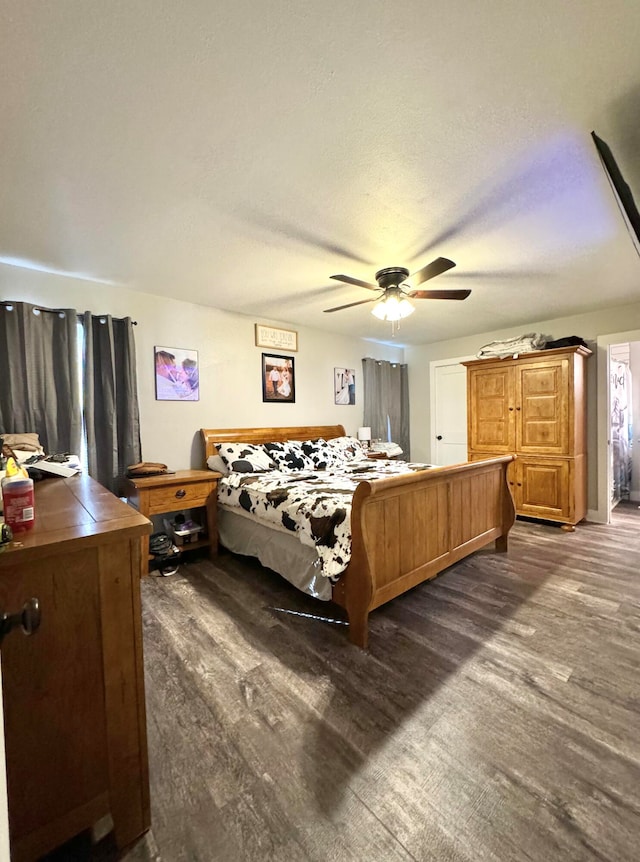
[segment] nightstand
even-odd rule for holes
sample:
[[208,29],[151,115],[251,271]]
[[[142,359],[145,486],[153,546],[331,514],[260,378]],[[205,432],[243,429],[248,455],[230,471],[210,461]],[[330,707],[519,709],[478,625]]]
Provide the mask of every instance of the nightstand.
[[[181,547],[181,553],[208,546],[210,558],[214,559],[218,552],[217,511],[217,483],[222,474],[209,470],[182,470],[172,474],[126,479],[124,488],[128,503],[146,517],[165,514],[184,509],[203,507],[206,511],[207,535],[204,539]],[[149,553],[149,537],[146,535],[141,538],[141,576],[148,574],[148,563],[153,558]]]
[[367,453],[367,458],[370,459],[378,460],[383,459],[387,459],[388,457],[386,453],[382,452],[371,452],[371,451]]

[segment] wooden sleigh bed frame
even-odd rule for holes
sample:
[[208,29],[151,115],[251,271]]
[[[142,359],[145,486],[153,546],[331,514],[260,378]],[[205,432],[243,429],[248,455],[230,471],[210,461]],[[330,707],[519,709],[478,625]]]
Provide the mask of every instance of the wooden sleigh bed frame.
[[[515,520],[515,509],[507,478],[507,469],[514,456],[509,455],[490,459],[392,476],[384,479],[360,482],[353,496],[351,523],[352,545],[351,560],[346,570],[332,589],[332,600],[346,610],[349,623],[349,639],[364,650],[368,643],[368,616],[371,611],[437,574],[477,550],[495,541],[496,551],[506,552],[508,533]],[[262,428],[201,429],[206,458],[218,452],[214,444],[224,442],[244,442],[258,444],[272,441],[303,440],[318,438],[329,439],[346,435],[342,425]]]

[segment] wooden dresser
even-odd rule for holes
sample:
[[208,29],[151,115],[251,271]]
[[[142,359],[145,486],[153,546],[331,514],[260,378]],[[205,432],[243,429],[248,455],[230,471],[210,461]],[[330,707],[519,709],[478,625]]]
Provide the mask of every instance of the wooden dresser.
[[509,480],[514,496],[517,514],[574,525],[586,516],[587,502],[586,403],[586,360],[591,354],[590,349],[579,346],[524,354],[515,359],[490,359],[465,362],[467,373],[468,459],[472,461],[504,454],[516,454],[519,459],[510,466]]
[[27,637],[18,629],[7,634],[2,644],[2,674],[12,862],[36,859],[108,815],[113,819],[116,843],[122,848],[148,829],[150,822],[139,575],[141,536],[150,533],[150,522],[89,477],[78,476],[68,479],[49,479],[35,485],[36,527],[0,553],[0,610],[14,614],[32,597],[38,598],[42,617],[38,631]]

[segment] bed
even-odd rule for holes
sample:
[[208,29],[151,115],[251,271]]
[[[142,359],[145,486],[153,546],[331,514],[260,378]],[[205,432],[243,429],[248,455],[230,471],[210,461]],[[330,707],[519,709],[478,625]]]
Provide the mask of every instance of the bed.
[[[437,574],[472,553],[492,543],[498,552],[506,552],[508,533],[515,520],[515,509],[507,477],[507,469],[514,456],[509,455],[486,460],[409,472],[378,479],[359,481],[353,495],[350,521],[351,555],[345,571],[331,586],[331,599],[347,612],[349,639],[364,650],[368,645],[368,618],[371,611]],[[201,429],[206,459],[219,453],[216,444],[227,442],[261,444],[272,442],[342,438],[346,432],[341,425],[264,428]],[[292,543],[298,541],[295,536],[287,537]],[[269,567],[278,571],[277,563]]]

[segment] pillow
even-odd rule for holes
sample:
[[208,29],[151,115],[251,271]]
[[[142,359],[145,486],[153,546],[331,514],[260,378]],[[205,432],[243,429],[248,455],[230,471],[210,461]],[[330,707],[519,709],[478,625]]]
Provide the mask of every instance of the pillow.
[[311,461],[315,470],[325,470],[335,466],[339,466],[343,463],[343,459],[335,450],[331,448],[326,440],[320,438],[316,440],[303,441],[301,445],[304,453]]
[[293,472],[303,470],[314,470],[314,465],[311,459],[307,456],[303,450],[301,442],[295,441],[288,441],[284,442],[273,442],[264,444],[264,448],[275,464],[278,469],[284,472]]
[[341,462],[360,461],[367,458],[366,452],[361,442],[353,437],[344,436],[328,440],[327,444],[334,452]]
[[15,450],[20,450],[34,454],[44,454],[44,451],[40,443],[38,433],[8,433],[0,435],[2,442]]
[[214,455],[210,455],[207,460],[207,465],[210,469],[214,471],[219,472],[224,476],[228,475],[230,471],[227,465],[219,454]]
[[275,465],[263,446],[246,443],[226,443],[215,444],[222,460],[226,464],[229,471],[242,473],[255,472],[267,472],[274,469]]

